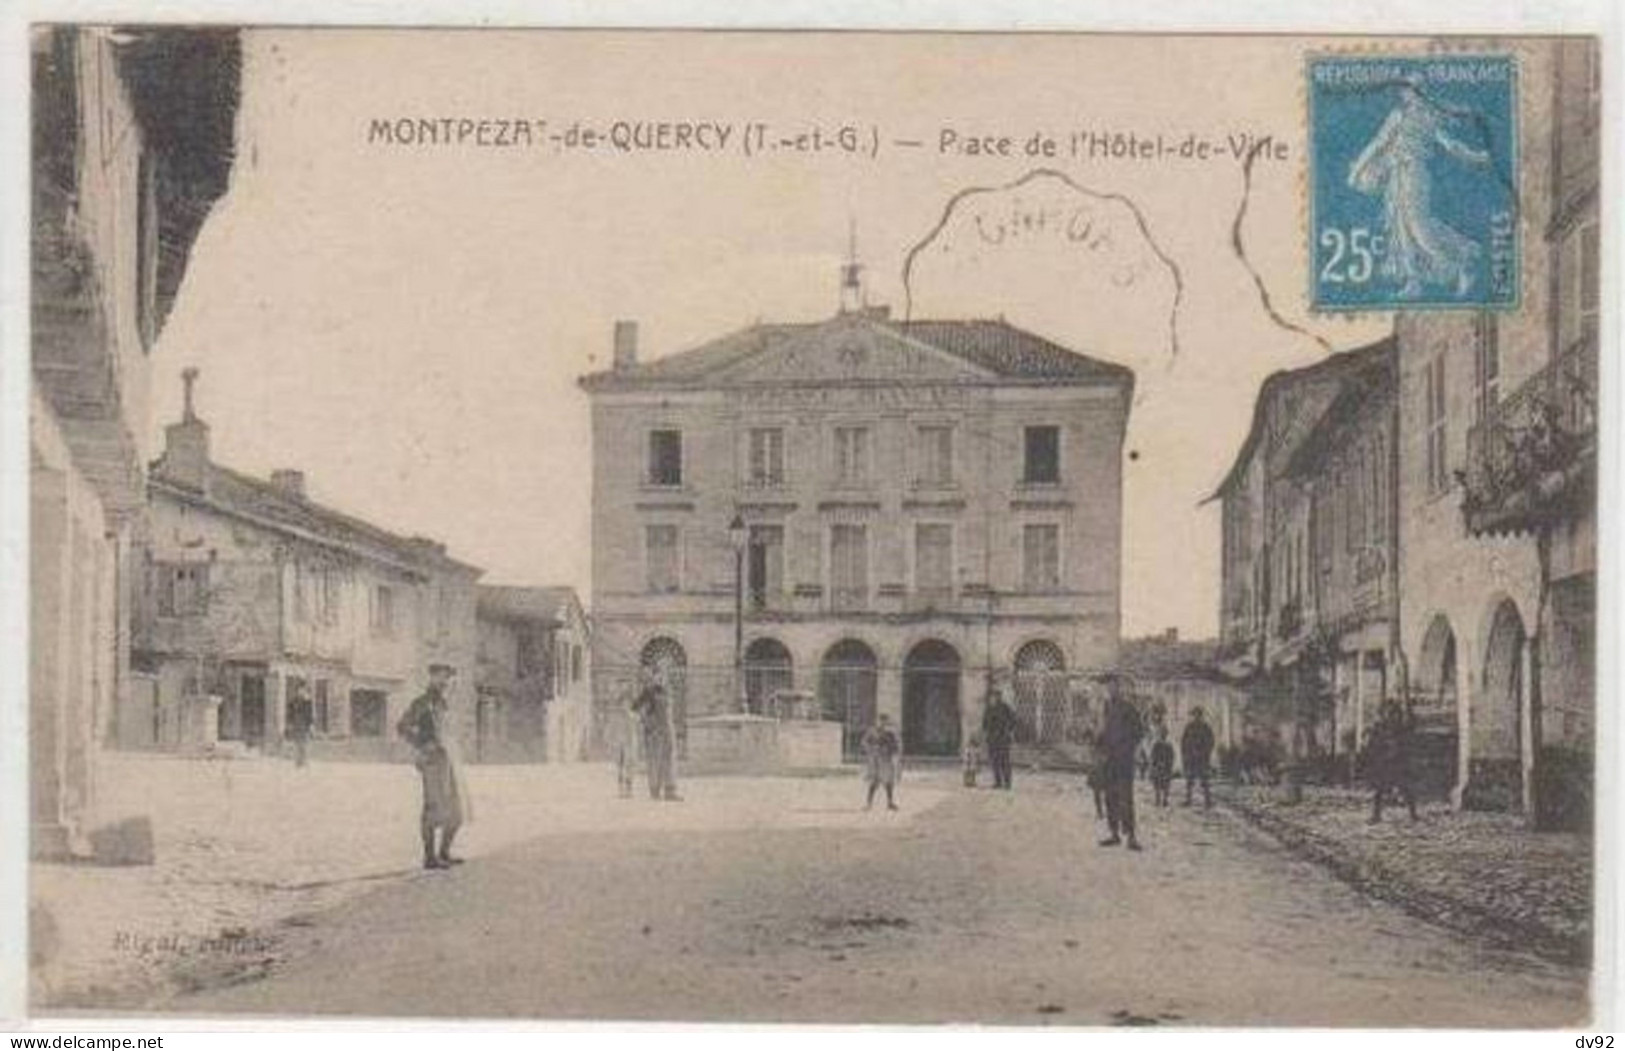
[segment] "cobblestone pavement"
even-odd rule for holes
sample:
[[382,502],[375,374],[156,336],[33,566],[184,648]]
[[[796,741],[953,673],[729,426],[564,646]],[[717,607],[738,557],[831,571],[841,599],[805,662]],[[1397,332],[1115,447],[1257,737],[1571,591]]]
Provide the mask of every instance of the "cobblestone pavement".
[[1223,811],[1142,809],[1145,853],[1100,848],[1075,777],[1019,775],[1015,793],[957,790],[945,772],[913,776],[900,814],[860,811],[853,781],[800,782],[768,806],[834,811],[826,824],[709,825],[699,816],[742,787],[740,782],[691,782],[684,804],[616,803],[639,815],[637,824],[555,835],[491,853],[453,871],[415,874],[277,931],[262,959],[197,977],[200,988],[152,1005],[172,1012],[860,1022],[966,1022],[1087,1025],[1197,1025],[1544,1026],[1579,1023],[1586,1015],[1587,973],[1433,927],[1349,887]]
[[1592,916],[1591,901],[1593,845],[1589,837],[1573,833],[1532,832],[1516,814],[1454,812],[1440,802],[1419,807],[1419,821],[1410,821],[1402,806],[1387,808],[1382,824],[1369,825],[1370,792],[1338,789],[1307,788],[1301,803],[1287,804],[1283,788],[1227,786],[1219,792],[1225,802],[1299,852],[1327,864],[1345,879],[1432,921],[1505,945],[1528,947],[1561,962],[1583,963],[1589,956]]

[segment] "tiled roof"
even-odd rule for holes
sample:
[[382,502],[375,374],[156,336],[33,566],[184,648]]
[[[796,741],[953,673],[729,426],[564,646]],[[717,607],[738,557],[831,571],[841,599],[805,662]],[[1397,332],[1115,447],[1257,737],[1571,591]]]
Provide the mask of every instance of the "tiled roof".
[[199,493],[166,480],[161,471],[153,471],[150,482],[181,498],[300,533],[320,542],[325,541],[416,567],[429,568],[453,568],[478,573],[478,569],[447,556],[445,546],[429,539],[399,535],[350,515],[295,496],[272,483],[210,463],[205,493]]
[[1387,348],[1387,355],[1369,357],[1341,377],[1338,391],[1327,409],[1299,444],[1289,461],[1288,473],[1301,474],[1316,470],[1328,454],[1334,450],[1338,431],[1358,416],[1362,408],[1372,400],[1392,392],[1397,382],[1396,367],[1397,345],[1391,340],[1377,346]]
[[890,326],[915,339],[952,354],[1000,376],[1027,379],[1094,379],[1132,382],[1132,372],[1126,367],[1101,361],[1070,350],[1000,319],[996,320],[913,321]]
[[1167,678],[1211,678],[1217,643],[1212,640],[1172,640],[1156,637],[1136,639],[1126,639],[1121,642],[1116,668],[1129,675],[1148,679]]
[[556,624],[567,624],[571,607],[580,608],[579,600],[573,588],[560,586],[537,587],[482,585],[478,589],[478,610],[481,615],[495,618],[546,621]]
[[827,333],[832,337],[854,323],[870,325],[877,332],[927,345],[999,377],[1016,381],[1081,382],[1114,383],[1132,387],[1133,373],[1128,368],[1085,356],[1001,320],[931,320],[894,322],[875,309],[860,316],[844,314],[822,322],[793,324],[757,324],[684,351],[618,370],[605,370],[582,377],[582,386],[589,390],[650,386],[702,386],[708,378],[793,336],[816,342]]
[[1391,352],[1395,344],[1391,336],[1375,343],[1351,350],[1333,354],[1311,365],[1296,369],[1275,372],[1265,379],[1255,402],[1252,421],[1247,435],[1224,479],[1204,502],[1222,498],[1239,483],[1261,438],[1268,409],[1274,399],[1299,386],[1322,380],[1334,380],[1358,371]]

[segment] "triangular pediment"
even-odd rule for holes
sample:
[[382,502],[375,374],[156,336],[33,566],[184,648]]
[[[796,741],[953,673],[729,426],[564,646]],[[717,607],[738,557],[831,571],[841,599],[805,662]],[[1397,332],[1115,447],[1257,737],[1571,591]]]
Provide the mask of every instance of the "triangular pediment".
[[986,381],[993,373],[882,323],[853,315],[838,317],[826,323],[770,331],[764,335],[762,349],[713,373],[712,380],[729,384],[786,383],[954,383]]

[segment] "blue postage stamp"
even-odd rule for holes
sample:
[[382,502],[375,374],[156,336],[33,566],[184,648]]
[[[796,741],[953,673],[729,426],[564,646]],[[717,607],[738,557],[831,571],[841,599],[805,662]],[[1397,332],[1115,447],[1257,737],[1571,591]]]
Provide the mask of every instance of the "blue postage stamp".
[[1318,310],[1347,311],[1429,308],[1514,308],[1520,288],[1517,131],[1517,64],[1511,55],[1415,55],[1318,55],[1308,59],[1311,303]]

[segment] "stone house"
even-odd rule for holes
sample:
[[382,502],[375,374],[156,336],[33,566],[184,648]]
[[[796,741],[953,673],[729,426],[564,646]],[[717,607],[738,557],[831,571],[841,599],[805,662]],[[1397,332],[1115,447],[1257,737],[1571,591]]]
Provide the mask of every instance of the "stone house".
[[1134,379],[1126,368],[1089,358],[999,320],[897,322],[883,309],[849,303],[835,317],[807,324],[757,324],[680,353],[640,363],[634,323],[618,323],[613,368],[581,379],[593,407],[593,675],[601,713],[626,702],[639,669],[657,669],[678,684],[678,705],[687,718],[713,712],[768,711],[786,694],[816,698],[826,718],[844,723],[847,755],[877,712],[892,716],[910,755],[952,755],[979,723],[986,684],[998,673],[1064,672],[1110,666],[1116,658],[1120,620],[1121,452]]
[[571,762],[585,758],[592,716],[589,621],[572,587],[521,587],[481,585],[478,590],[477,620],[478,644],[476,683],[478,702],[473,759],[489,762]]
[[472,743],[475,713],[475,602],[479,569],[448,557],[443,544],[391,532],[309,499],[301,471],[278,471],[263,481],[211,461],[208,426],[195,410],[192,373],[188,372],[184,416],[166,429],[166,449],[150,470],[147,507],[134,552],[140,572],[135,598],[134,664],[146,680],[119,715],[121,744],[138,748],[205,748],[232,741],[247,749],[276,752],[286,744],[290,725],[310,724],[313,756],[385,759],[405,754],[393,727],[406,706],[426,685],[428,664],[445,661],[459,670],[452,699],[454,716],[465,746]]
[[1392,469],[1390,464],[1392,415],[1381,395],[1385,376],[1393,372],[1394,342],[1386,341],[1335,354],[1307,367],[1274,373],[1262,384],[1250,430],[1229,471],[1210,499],[1221,501],[1221,631],[1216,659],[1223,673],[1247,687],[1252,699],[1244,720],[1301,759],[1356,749],[1386,690],[1393,653]]
[[1600,55],[1593,39],[1554,39],[1519,43],[1521,300],[1516,310],[1478,314],[1404,314],[1398,319],[1402,634],[1410,659],[1409,694],[1417,705],[1454,711],[1460,744],[1454,790],[1459,805],[1520,810],[1552,822],[1582,825],[1588,820],[1595,709],[1596,496],[1595,491],[1600,297],[1598,227]]
[[[143,504],[149,357],[180,285],[194,239],[230,176],[239,81],[237,36],[231,31],[116,30],[103,27],[41,26],[32,31],[31,374],[29,437],[29,722],[31,853],[41,859],[87,854],[96,811],[96,756],[113,735],[116,712],[129,691],[131,530]],[[187,83],[185,93],[162,90],[169,83]]]

